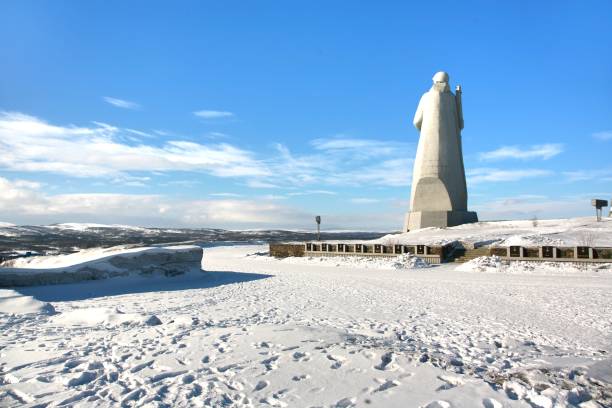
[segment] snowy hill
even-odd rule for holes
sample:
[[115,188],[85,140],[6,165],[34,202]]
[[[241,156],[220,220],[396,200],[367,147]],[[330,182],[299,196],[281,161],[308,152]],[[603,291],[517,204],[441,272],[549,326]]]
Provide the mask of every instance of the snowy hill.
[[582,218],[543,220],[493,221],[468,224],[446,228],[426,228],[405,233],[387,235],[375,241],[388,244],[394,243],[419,244],[443,244],[454,241],[460,241],[477,245],[485,245],[512,246],[510,245],[531,246],[549,245],[554,246],[573,246],[578,245],[612,247],[612,218],[603,218],[601,222],[597,222],[594,217],[580,217]]
[[[314,233],[305,231],[263,230],[234,231],[219,229],[202,228],[198,229],[180,228],[148,228],[131,226],[82,223],[65,223],[46,226],[28,226],[0,225],[0,256],[4,253],[8,255],[17,251],[25,252],[30,251],[46,254],[71,253],[83,248],[106,247],[129,244],[147,245],[173,243],[249,242],[266,241],[307,240],[315,239]],[[385,233],[348,231],[346,232],[323,232],[321,236],[325,239],[371,239],[381,237]]]

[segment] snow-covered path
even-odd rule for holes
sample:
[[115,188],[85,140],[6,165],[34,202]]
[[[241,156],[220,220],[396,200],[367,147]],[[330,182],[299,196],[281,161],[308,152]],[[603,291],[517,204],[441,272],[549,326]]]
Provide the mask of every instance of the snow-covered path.
[[266,249],[259,246],[206,248],[203,263],[208,275],[156,279],[122,279],[19,290],[44,301],[50,301],[59,313],[55,315],[0,315],[0,405],[44,404],[72,406],[309,406],[460,407],[599,406],[592,399],[602,402],[611,395],[612,371],[612,275],[592,273],[574,276],[473,273],[455,271],[453,265],[422,269],[396,270],[349,266],[245,256]]

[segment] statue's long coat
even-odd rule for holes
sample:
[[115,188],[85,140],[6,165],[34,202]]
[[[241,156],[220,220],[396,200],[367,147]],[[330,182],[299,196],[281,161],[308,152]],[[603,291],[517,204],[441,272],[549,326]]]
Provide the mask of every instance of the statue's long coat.
[[456,96],[450,91],[447,83],[436,83],[420,100],[414,119],[414,126],[421,131],[414,165],[411,198],[411,211],[438,211],[467,210],[467,193],[461,143],[461,130],[463,126],[463,119],[461,114],[458,110]]

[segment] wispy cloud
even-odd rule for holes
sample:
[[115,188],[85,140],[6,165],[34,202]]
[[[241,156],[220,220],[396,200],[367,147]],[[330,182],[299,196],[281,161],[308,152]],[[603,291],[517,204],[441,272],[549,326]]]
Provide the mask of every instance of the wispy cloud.
[[273,189],[280,188],[280,186],[276,184],[269,182],[257,179],[249,179],[251,180],[247,180],[246,185],[247,187],[261,189]]
[[518,181],[529,178],[533,178],[549,176],[553,174],[553,172],[549,170],[539,169],[521,169],[509,170],[490,168],[475,168],[471,169],[467,169],[466,173],[469,184],[475,184],[485,182],[507,182]]
[[400,151],[410,148],[410,144],[387,140],[361,139],[339,136],[313,139],[310,143],[316,150],[324,151],[330,154],[346,156],[356,159],[385,156],[391,156],[395,155]]
[[116,107],[127,109],[136,110],[141,108],[141,106],[137,103],[117,98],[105,96],[103,99],[106,102]]
[[222,192],[218,193],[210,193],[209,196],[216,197],[226,197],[237,198],[242,196],[241,194],[233,193],[225,193]]
[[593,133],[592,137],[593,136],[596,139],[604,141],[607,141],[612,140],[612,130],[607,130],[609,131],[604,131]]
[[134,129],[127,128],[123,129],[127,132],[132,133],[132,134],[146,138],[152,138],[156,136],[152,135],[149,133]]
[[476,205],[472,205],[472,209],[478,212],[479,219],[483,220],[516,219],[528,219],[534,216],[545,218],[564,218],[571,214],[572,216],[583,215],[589,215],[593,212],[590,203],[590,197],[599,195],[579,194],[581,195],[553,197],[534,195],[521,195],[513,197],[504,197],[484,202]]
[[370,204],[379,203],[380,201],[379,199],[371,198],[367,198],[363,197],[361,198],[351,198],[350,201],[351,202],[355,204]]
[[333,137],[329,139],[316,139],[310,142],[315,149],[314,153],[302,155],[295,155],[284,145],[275,145],[280,156],[270,164],[275,173],[283,174],[286,179],[292,180],[295,185],[315,184],[337,186],[353,186],[374,185],[378,187],[396,187],[410,185],[414,149],[413,145],[392,141]]
[[541,145],[533,145],[528,147],[510,146],[504,146],[498,149],[492,151],[480,153],[480,160],[486,160],[493,161],[493,160],[514,159],[528,160],[529,159],[542,159],[547,160],[563,152],[563,144],[543,144]]
[[301,194],[333,194],[327,186],[349,186],[403,187],[409,185],[414,146],[406,143],[371,139],[347,139],[336,137],[329,140],[317,139],[310,144],[315,148],[307,153],[295,154],[286,146],[276,143],[274,154],[256,153],[226,142],[216,141],[201,143],[165,136],[161,145],[158,137],[145,131],[129,128],[122,128],[101,122],[94,122],[91,126],[56,125],[35,117],[16,112],[0,112],[0,169],[27,172],[46,172],[76,177],[123,181],[126,185],[143,186],[149,181],[134,178],[144,172],[148,175],[162,175],[171,172],[197,172],[219,177],[240,179],[239,183],[251,188],[285,188]]
[[0,208],[4,216],[19,223],[84,222],[121,223],[158,226],[221,227],[251,228],[256,227],[288,227],[298,225],[302,220],[310,222],[312,215],[301,210],[278,204],[277,200],[260,197],[255,199],[180,200],[157,194],[66,194],[52,195],[39,190],[25,181],[13,181],[0,177]]
[[305,190],[307,191],[290,192],[286,194],[289,196],[297,196],[316,195],[337,195],[337,192],[326,190]]
[[99,122],[94,127],[56,126],[34,117],[18,113],[0,112],[0,148],[4,152],[0,157],[0,168],[17,171],[58,173],[76,177],[106,178],[111,177],[126,177],[130,172],[143,171],[188,171],[203,172],[219,177],[261,177],[270,175],[270,172],[263,163],[255,159],[252,153],[226,143],[202,144],[171,139],[161,146],[154,146],[142,144],[130,145],[122,142],[126,134],[134,133]]
[[606,181],[607,182],[612,181],[612,168],[603,168],[605,169],[589,170],[585,170],[569,171],[563,172],[564,177],[566,181],[572,182],[592,180]]
[[205,119],[213,119],[226,118],[233,117],[234,113],[228,111],[206,110],[201,110],[193,112],[194,115]]

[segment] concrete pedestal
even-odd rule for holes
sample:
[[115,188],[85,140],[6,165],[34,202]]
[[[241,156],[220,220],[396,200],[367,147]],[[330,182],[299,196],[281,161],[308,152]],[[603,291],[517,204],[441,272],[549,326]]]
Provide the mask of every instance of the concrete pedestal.
[[406,214],[403,232],[429,227],[449,227],[469,223],[479,222],[476,212],[468,211],[415,211]]

